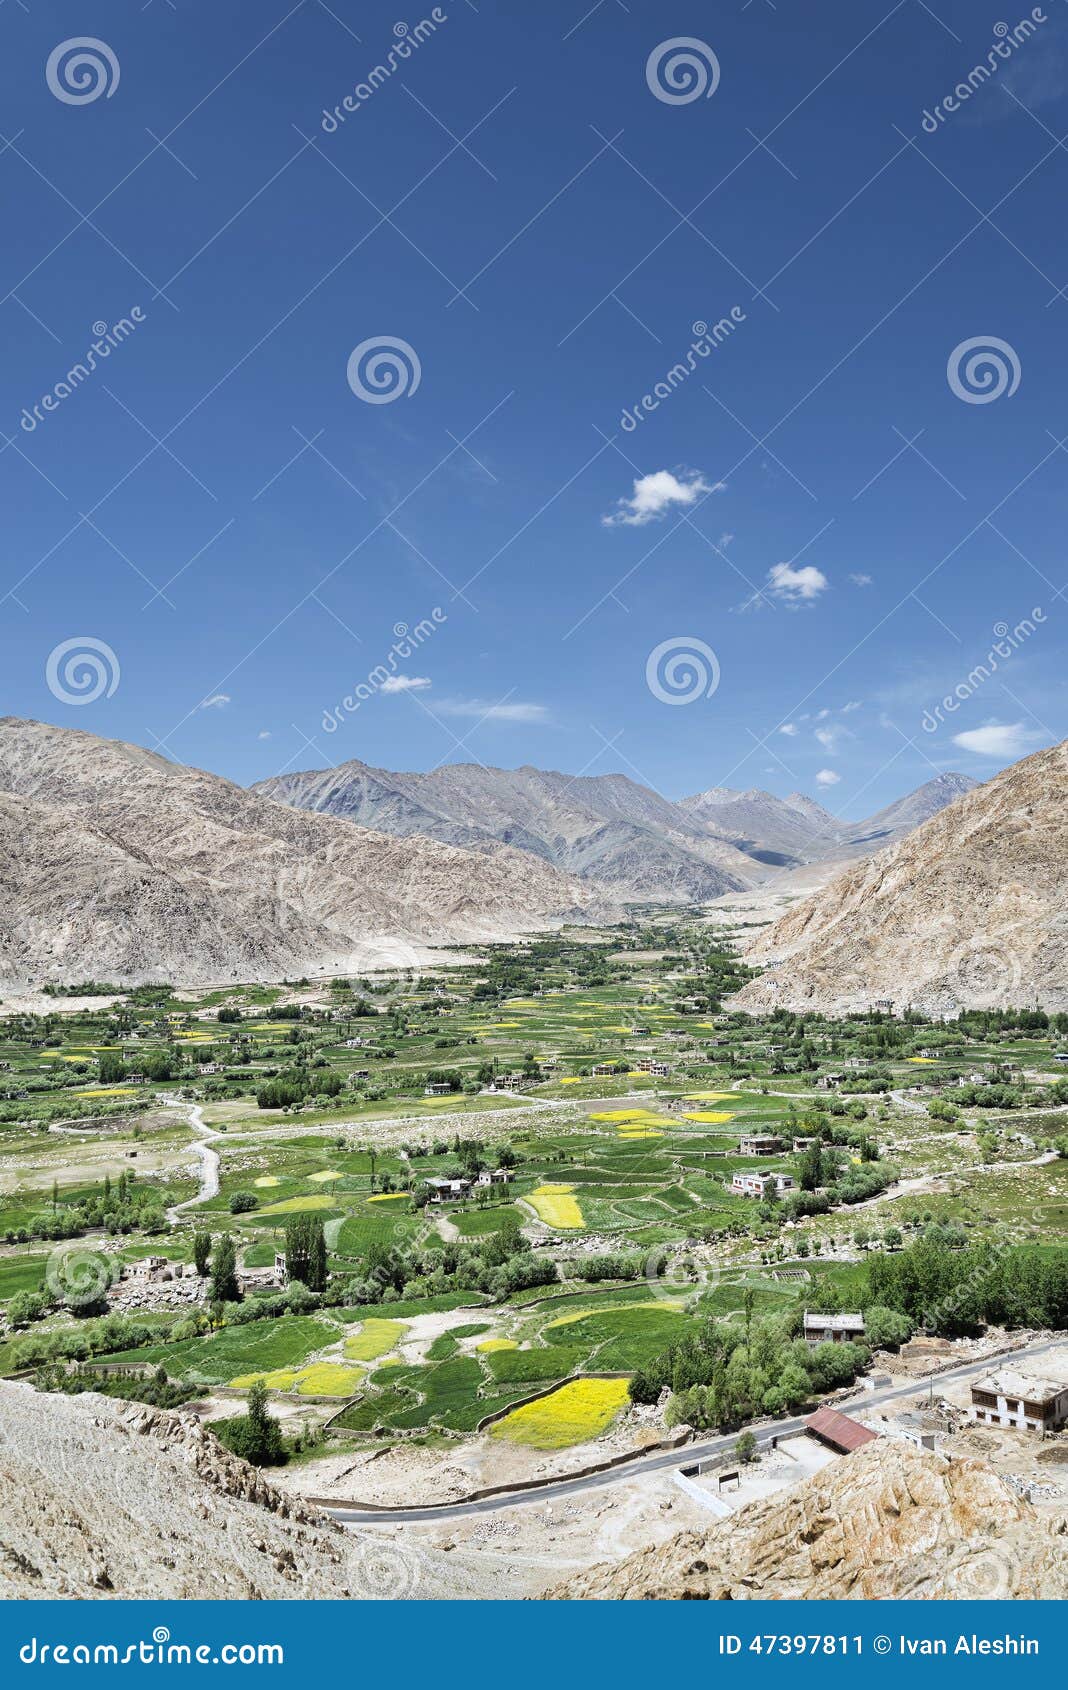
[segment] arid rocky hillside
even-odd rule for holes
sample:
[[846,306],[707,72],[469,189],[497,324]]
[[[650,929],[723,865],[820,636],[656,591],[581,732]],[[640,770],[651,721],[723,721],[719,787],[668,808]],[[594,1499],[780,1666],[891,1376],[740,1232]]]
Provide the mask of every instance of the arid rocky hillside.
[[1065,803],[1068,749],[1068,742],[1034,754],[962,797],[892,847],[848,870],[757,937],[747,960],[774,965],[736,997],[737,1007],[757,1011],[779,1008],[846,1013],[888,999],[899,1013],[910,1005],[928,1014],[953,1014],[961,1009],[1038,1004],[1051,1011],[1068,1009],[1068,807]]
[[988,1466],[969,1460],[951,1460],[882,1439],[834,1463],[787,1494],[753,1503],[702,1533],[683,1533],[666,1545],[646,1549],[616,1564],[597,1566],[545,1592],[549,1599],[752,1599],[1064,1599],[1068,1594],[1068,1542],[1064,1520],[1051,1525],[1015,1494]]
[[503,845],[473,853],[421,838],[398,839],[333,817],[303,814],[207,773],[177,765],[139,747],[9,717],[0,722],[0,982],[171,979],[185,983],[280,977],[317,968],[350,969],[410,961],[421,944],[507,937],[569,917],[606,912],[605,894]]
[[349,818],[366,826],[404,837],[418,834],[475,850],[507,844],[606,890],[604,895],[631,901],[699,903],[754,883],[768,872],[763,866],[713,834],[681,808],[623,775],[573,776],[526,766],[510,771],[471,763],[445,766],[426,773],[392,773],[352,760],[333,769],[289,773],[261,783],[254,790],[300,809]]
[[37,1393],[26,1385],[0,1381],[0,1599],[34,1598],[103,1599],[380,1599],[490,1596],[473,1558],[412,1549],[371,1532],[345,1531],[314,1507],[276,1490],[262,1474],[225,1450],[211,1432],[188,1412],[167,1412],[90,1393],[72,1397]]

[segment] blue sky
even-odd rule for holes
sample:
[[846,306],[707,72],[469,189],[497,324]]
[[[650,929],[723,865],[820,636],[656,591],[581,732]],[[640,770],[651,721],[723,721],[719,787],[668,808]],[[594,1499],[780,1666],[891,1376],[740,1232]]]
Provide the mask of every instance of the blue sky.
[[[452,0],[436,12],[330,0],[82,5],[10,0],[1,8],[2,427],[4,710],[149,745],[242,781],[354,757],[397,769],[461,760],[631,774],[674,796],[715,784],[808,790],[845,815],[863,815],[944,768],[987,778],[1006,761],[1065,735],[1066,414],[1068,15],[1056,0],[1014,41],[1026,9],[990,12],[968,0],[667,7],[649,0]],[[370,404],[347,379],[355,347],[404,341],[400,395]],[[127,321],[118,345],[67,393],[56,392],[104,325]],[[66,82],[56,47],[93,36],[100,82]],[[433,625],[419,650],[389,660],[397,626]],[[691,353],[697,324],[731,323],[707,358]],[[66,665],[88,638],[109,685]],[[697,40],[697,64],[671,81],[680,38]],[[993,361],[967,377],[968,344],[993,341]],[[960,101],[952,93],[978,63],[995,67]],[[665,671],[674,650],[696,653],[697,670]]]

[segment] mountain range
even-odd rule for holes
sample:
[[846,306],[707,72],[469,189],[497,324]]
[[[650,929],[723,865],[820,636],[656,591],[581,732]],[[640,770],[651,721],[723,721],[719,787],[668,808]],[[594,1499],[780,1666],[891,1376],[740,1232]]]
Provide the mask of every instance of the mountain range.
[[297,808],[347,819],[403,838],[418,834],[476,851],[505,844],[525,850],[568,874],[597,883],[621,901],[699,903],[759,884],[777,871],[815,862],[843,861],[881,849],[976,784],[965,776],[942,775],[862,823],[843,823],[816,802],[797,793],[784,800],[762,791],[736,792],[718,787],[675,803],[622,774],[575,777],[525,766],[512,771],[472,764],[446,765],[427,773],[393,773],[353,760],[331,769],[283,774],[258,784],[251,790]]
[[882,1001],[936,1015],[955,1015],[960,1009],[1038,1005],[1053,1012],[1068,1009],[1068,817],[1063,800],[1068,773],[1068,741],[1036,753],[1006,769],[869,860],[857,863],[754,939],[747,960],[771,967],[736,998],[737,1007],[758,1012],[778,1008],[846,1013]]
[[302,814],[214,775],[173,763],[142,748],[32,721],[0,719],[0,982],[175,979],[186,983],[273,979],[318,968],[348,970],[412,961],[421,944],[508,937],[566,920],[615,913],[595,888],[503,844],[473,853],[420,836],[400,839],[329,816]]

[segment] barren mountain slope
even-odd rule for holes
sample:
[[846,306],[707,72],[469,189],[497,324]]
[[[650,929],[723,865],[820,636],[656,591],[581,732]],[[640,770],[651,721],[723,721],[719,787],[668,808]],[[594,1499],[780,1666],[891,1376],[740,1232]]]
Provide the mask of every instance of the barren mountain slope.
[[1,1382],[0,1392],[0,1598],[146,1598],[255,1599],[481,1595],[472,1571],[427,1551],[410,1554],[371,1537],[344,1532],[316,1509],[278,1491],[255,1469],[230,1454],[190,1413],[166,1412],[89,1393],[75,1397],[36,1393],[28,1386]]
[[11,979],[174,978],[187,982],[282,975],[312,967],[368,966],[384,943],[417,946],[421,943],[506,936],[598,907],[597,891],[503,846],[474,854],[421,838],[399,839],[329,817],[302,814],[206,773],[173,764],[137,747],[8,717],[0,725],[0,977]]
[[753,883],[767,871],[660,795],[622,775],[574,777],[526,766],[511,771],[474,764],[449,765],[426,773],[392,773],[352,761],[330,770],[297,772],[266,781],[251,789],[298,808],[347,818],[402,837],[418,834],[475,849],[503,843],[521,848],[564,871],[601,884],[615,896],[632,900],[700,902]]
[[1064,800],[1068,761],[1068,743],[1032,755],[956,801],[892,847],[848,870],[756,938],[748,960],[777,964],[737,996],[737,1007],[751,1010],[816,1008],[840,1014],[884,1000],[936,1014],[953,1013],[963,1007],[994,1007],[1038,1002],[1050,1011],[1068,1009],[1068,813]]
[[743,851],[752,853],[768,863],[785,866],[824,861],[844,861],[871,854],[902,837],[977,785],[968,777],[948,772],[935,778],[860,823],[842,820],[799,792],[783,800],[758,789],[743,792],[714,788],[681,801],[680,808]]
[[753,1503],[704,1533],[683,1533],[668,1544],[644,1550],[617,1564],[598,1566],[545,1593],[551,1599],[888,1599],[985,1598],[1062,1599],[1068,1596],[1068,1544],[1063,1520],[1057,1526],[1041,1518],[987,1466],[971,1460],[952,1460],[881,1439],[841,1459],[786,1494]]

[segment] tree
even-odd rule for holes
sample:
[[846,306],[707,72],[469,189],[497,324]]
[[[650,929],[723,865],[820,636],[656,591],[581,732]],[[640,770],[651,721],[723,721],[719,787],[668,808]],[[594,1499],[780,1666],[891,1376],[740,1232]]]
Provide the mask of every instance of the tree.
[[120,1051],[104,1051],[100,1056],[98,1066],[98,1080],[105,1085],[110,1085],[120,1083],[125,1080],[127,1071]]
[[209,1295],[212,1303],[239,1302],[241,1295],[237,1272],[236,1251],[233,1237],[229,1234],[222,1234],[216,1244],[211,1261],[211,1282]]
[[891,1309],[874,1304],[865,1311],[865,1339],[873,1349],[896,1348],[911,1339],[913,1327],[909,1317]]
[[231,1420],[217,1423],[214,1429],[222,1442],[234,1453],[256,1466],[279,1465],[286,1460],[286,1452],[279,1423],[268,1411],[268,1392],[262,1381],[256,1381],[249,1389],[247,1414]]
[[736,1458],[742,1463],[747,1464],[753,1461],[756,1455],[757,1445],[756,1436],[749,1430],[742,1432],[737,1441],[735,1447]]
[[202,1278],[207,1275],[209,1266],[212,1244],[212,1238],[210,1233],[201,1229],[194,1231],[192,1243],[194,1265],[198,1275]]
[[259,1205],[259,1200],[255,1194],[247,1191],[235,1191],[229,1199],[229,1209],[232,1214],[237,1214],[254,1211]]
[[312,1214],[298,1214],[289,1221],[286,1230],[286,1269],[289,1280],[302,1283],[311,1291],[319,1292],[325,1289],[328,1276],[325,1234],[322,1221]]

